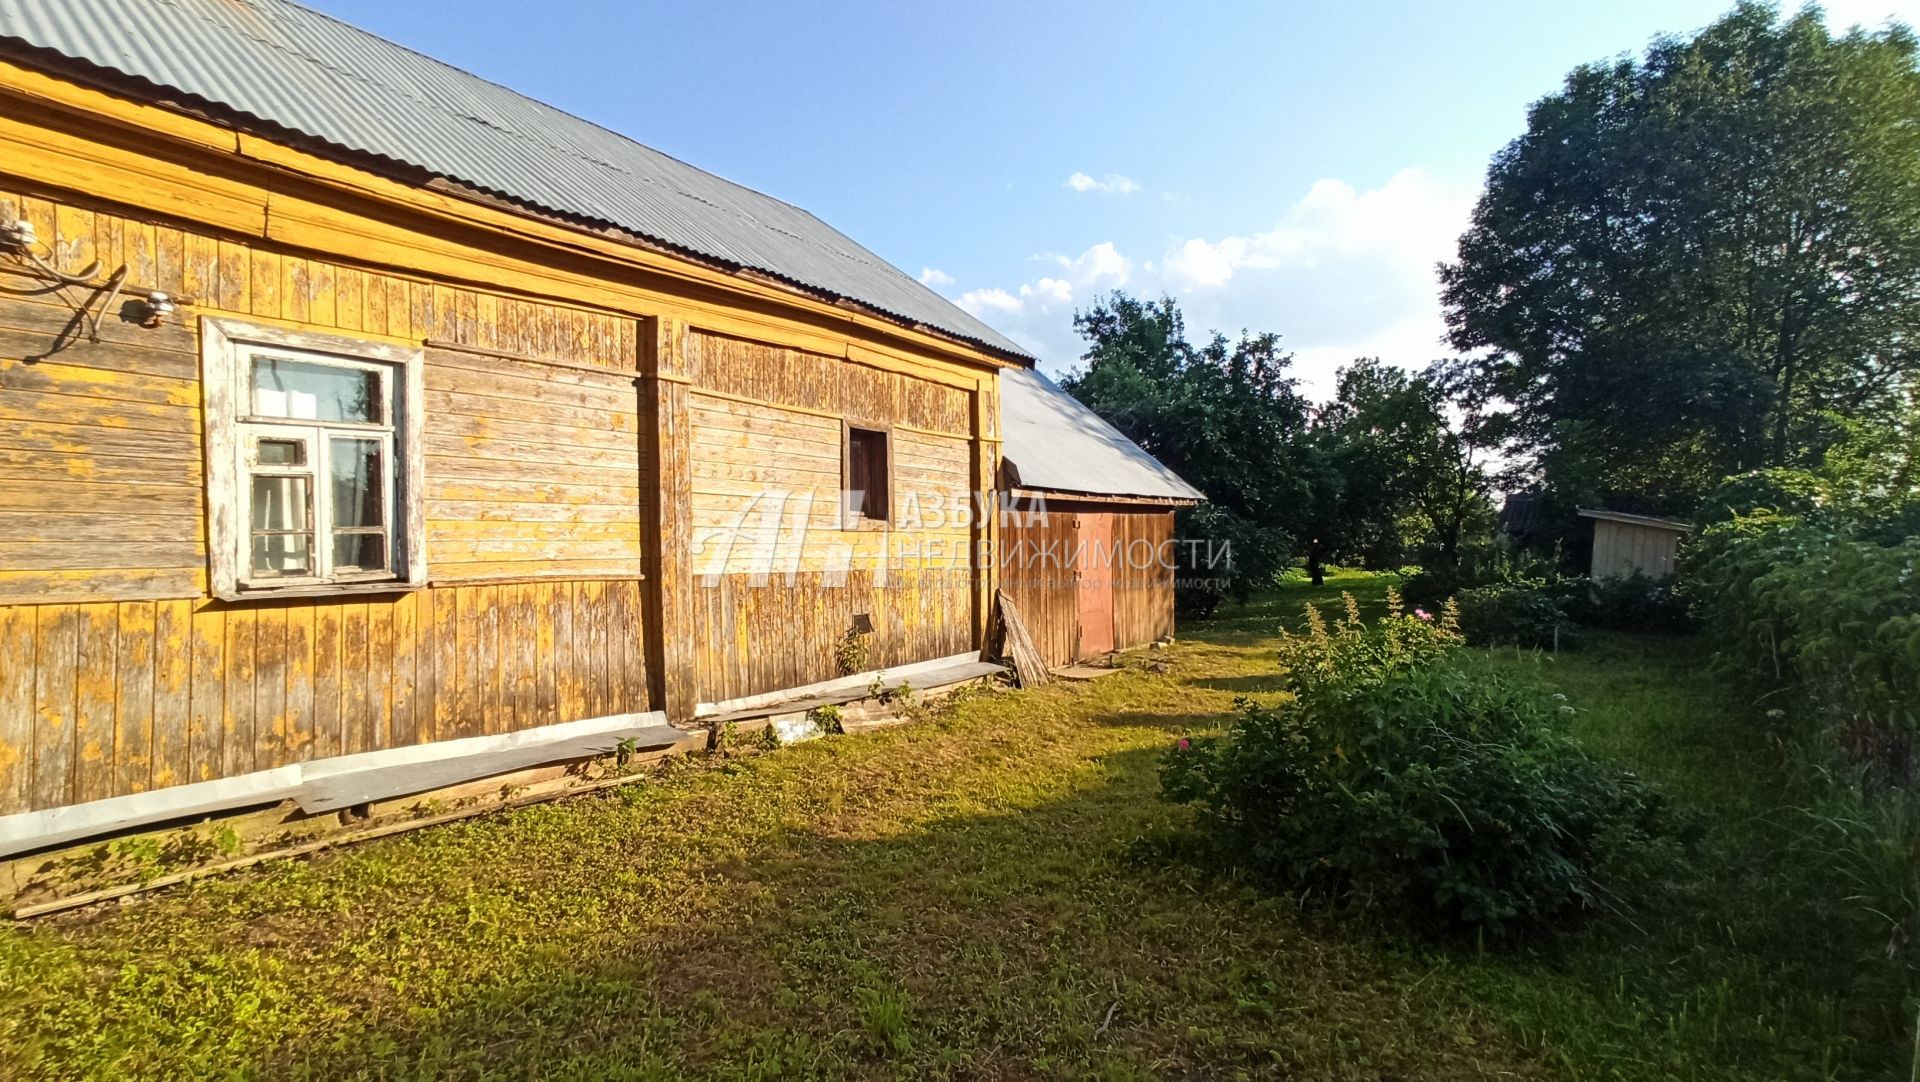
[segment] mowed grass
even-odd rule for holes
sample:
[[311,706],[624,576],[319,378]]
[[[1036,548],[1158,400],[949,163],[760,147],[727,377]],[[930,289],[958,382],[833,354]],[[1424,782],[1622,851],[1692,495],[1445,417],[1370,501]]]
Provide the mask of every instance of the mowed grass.
[[1792,819],[1778,751],[1749,733],[1703,675],[1691,641],[1621,637],[1554,659],[1499,653],[1489,660],[1557,680],[1581,707],[1580,736],[1666,786],[1706,822],[1697,872],[1647,911],[1520,950],[1403,943],[1386,931],[1299,910],[1213,873],[1144,856],[1182,817],[1158,798],[1155,763],[1178,734],[1216,729],[1239,695],[1278,696],[1272,637],[1303,603],[1354,588],[1376,609],[1387,580],[1343,575],[1319,591],[1289,590],[1188,628],[1180,644],[1136,659],[1165,663],[1087,683],[969,697],[914,727],[690,763],[621,790],[416,833],[0,932],[0,1078],[821,1078],[1808,1079],[1863,1076],[1896,1060],[1849,997],[1835,945],[1794,923],[1820,914],[1801,878],[1769,879]]

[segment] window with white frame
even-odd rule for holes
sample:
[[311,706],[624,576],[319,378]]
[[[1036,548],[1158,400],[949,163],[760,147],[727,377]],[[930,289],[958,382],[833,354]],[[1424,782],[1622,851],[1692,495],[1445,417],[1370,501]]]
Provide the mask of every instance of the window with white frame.
[[409,348],[209,319],[202,324],[209,470],[210,543],[214,593],[226,599],[289,590],[315,591],[392,588],[424,584],[420,506],[420,351]]

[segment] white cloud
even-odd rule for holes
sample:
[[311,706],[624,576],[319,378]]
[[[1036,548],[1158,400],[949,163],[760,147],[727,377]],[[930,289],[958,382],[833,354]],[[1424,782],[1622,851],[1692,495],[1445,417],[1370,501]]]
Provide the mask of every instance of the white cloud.
[[1085,286],[1101,288],[1114,288],[1126,286],[1132,275],[1132,261],[1120,253],[1112,242],[1104,242],[1088,249],[1077,257],[1053,256],[1054,260],[1071,279]]
[[1096,178],[1084,172],[1075,171],[1065,182],[1064,186],[1081,193],[1093,192],[1102,194],[1123,195],[1133,194],[1142,190],[1141,186],[1131,178],[1122,175],[1109,173],[1100,178]]
[[928,286],[936,288],[954,285],[956,281],[953,277],[941,270],[924,266],[918,277],[919,282]]
[[1071,283],[1062,279],[1047,277],[1029,285],[1023,285],[1019,291],[1023,302],[1040,305],[1050,309],[1072,304],[1074,297],[1074,290]]
[[1164,266],[1169,284],[1183,293],[1225,287],[1242,271],[1327,267],[1353,261],[1368,261],[1403,269],[1418,265],[1424,279],[1433,263],[1448,256],[1462,227],[1465,202],[1420,170],[1402,170],[1380,188],[1361,193],[1342,180],[1317,181],[1303,198],[1287,210],[1273,230],[1242,236],[1229,236],[1216,241],[1191,238],[1168,253]]
[[961,295],[956,302],[960,307],[979,318],[988,319],[994,313],[1017,315],[1023,312],[1022,300],[997,287],[969,291]]
[[972,290],[959,303],[1034,351],[1053,371],[1073,366],[1083,346],[1071,328],[1075,301],[1084,309],[1101,291],[1123,288],[1140,297],[1175,296],[1187,318],[1189,337],[1200,341],[1215,327],[1233,336],[1243,329],[1280,332],[1312,394],[1326,394],[1336,368],[1364,355],[1416,367],[1445,354],[1435,264],[1451,258],[1477,190],[1472,185],[1442,183],[1419,169],[1407,169],[1366,191],[1338,179],[1321,180],[1279,213],[1272,227],[1218,237],[1177,238],[1150,259],[1127,255],[1111,242],[1094,245],[1075,256],[1046,256],[1047,275],[1019,287]]
[[1044,317],[1048,314],[1071,309],[1074,299],[1074,288],[1071,282],[1060,278],[1044,277],[1034,282],[1021,285],[1015,294],[998,287],[965,292],[956,300],[958,305],[975,316],[986,319],[995,314],[1021,318]]

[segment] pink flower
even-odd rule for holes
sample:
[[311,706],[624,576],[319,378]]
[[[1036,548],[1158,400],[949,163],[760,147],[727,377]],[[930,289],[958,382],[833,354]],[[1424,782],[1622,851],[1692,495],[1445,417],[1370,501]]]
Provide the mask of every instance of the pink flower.
[[1176,746],[1178,750],[1185,751],[1191,748],[1191,740],[1183,737],[1178,740]]
[[1424,621],[1431,621],[1432,615],[1422,608],[1415,608],[1414,615],[1418,618]]

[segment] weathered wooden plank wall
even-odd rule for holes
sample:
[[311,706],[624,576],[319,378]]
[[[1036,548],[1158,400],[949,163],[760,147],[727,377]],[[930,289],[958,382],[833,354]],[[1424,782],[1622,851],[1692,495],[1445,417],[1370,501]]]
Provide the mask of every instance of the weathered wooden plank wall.
[[1066,665],[1076,659],[1079,635],[1078,561],[1071,556],[1079,534],[1075,515],[1051,506],[1041,515],[1030,501],[1020,501],[1014,511],[1001,519],[999,545],[1000,587],[1019,609],[1031,639],[1049,665]]
[[1114,514],[1114,538],[1122,571],[1114,580],[1115,648],[1128,650],[1174,634],[1174,553],[1167,547],[1173,538],[1173,512],[1139,512]]
[[[1000,586],[1018,606],[1039,651],[1051,665],[1066,665],[1082,656],[1080,581],[1088,574],[1110,582],[1113,596],[1113,640],[1116,650],[1141,646],[1174,633],[1173,554],[1164,546],[1172,540],[1173,516],[1171,511],[1143,511],[1136,505],[1048,500],[1043,516],[1032,501],[1020,501],[1017,512],[1002,520],[999,546]],[[1080,522],[1083,514],[1110,514],[1112,525],[1111,557],[1094,558],[1085,547]]]
[[[702,332],[689,341],[693,606],[699,691],[709,702],[835,678],[834,647],[860,612],[873,620],[870,665],[895,665],[963,652],[973,641],[972,513],[973,403],[965,390],[849,361]],[[892,490],[888,530],[843,530],[840,507],[843,421],[889,426]]]
[[1596,519],[1590,574],[1593,579],[1627,577],[1637,572],[1650,578],[1663,578],[1673,574],[1681,533],[1675,530],[1605,519]]
[[862,570],[841,575],[813,572],[766,576],[734,575],[696,577],[692,593],[698,681],[703,695],[711,701],[795,687],[844,675],[835,665],[834,648],[860,612],[869,615],[874,627],[867,667],[884,668],[966,652],[972,645],[970,622],[972,576],[966,568],[891,569],[882,575]]
[[616,629],[637,626],[642,600],[636,580],[607,580],[459,586],[345,602],[306,599],[230,606],[187,599],[0,608],[7,661],[0,674],[0,814],[91,800],[332,756],[443,739],[507,732],[566,720],[645,709],[648,699],[643,639]]
[[429,349],[425,365],[426,515],[429,568],[436,581],[509,577],[576,578],[638,578],[642,564],[641,485],[644,467],[639,432],[639,392],[632,372],[604,374],[447,349]]
[[[30,196],[0,192],[0,221],[24,216],[67,266],[127,264],[129,282],[197,300],[190,314],[148,330],[105,314],[98,344],[73,335],[73,307],[56,292],[0,296],[0,814],[72,803],[341,754],[650,708],[642,571],[643,525],[638,323],[635,319],[357,269]],[[396,342],[435,341],[426,358],[426,521],[430,588],[414,594],[219,604],[208,599],[197,322],[203,312]]]

